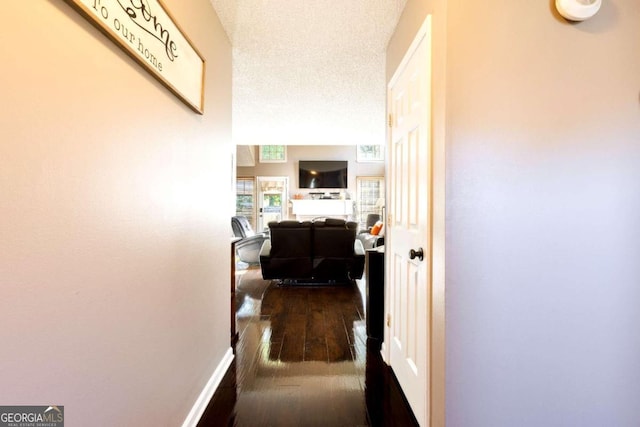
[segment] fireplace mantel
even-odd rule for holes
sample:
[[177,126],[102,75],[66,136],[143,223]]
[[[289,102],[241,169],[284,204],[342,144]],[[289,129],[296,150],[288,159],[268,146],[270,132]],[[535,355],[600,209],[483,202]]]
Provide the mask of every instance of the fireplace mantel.
[[319,199],[315,200],[307,199],[291,199],[292,211],[298,221],[310,220],[314,218],[321,217],[341,218],[347,220],[351,219],[353,212],[353,200],[331,199]]

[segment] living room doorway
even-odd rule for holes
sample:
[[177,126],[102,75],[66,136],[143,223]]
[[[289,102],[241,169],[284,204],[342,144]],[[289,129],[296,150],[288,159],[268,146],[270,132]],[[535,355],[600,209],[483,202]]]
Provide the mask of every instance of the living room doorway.
[[279,221],[288,218],[288,198],[289,178],[284,176],[276,177],[257,176],[258,202],[258,206],[257,231],[265,231],[268,227],[268,223],[272,221]]

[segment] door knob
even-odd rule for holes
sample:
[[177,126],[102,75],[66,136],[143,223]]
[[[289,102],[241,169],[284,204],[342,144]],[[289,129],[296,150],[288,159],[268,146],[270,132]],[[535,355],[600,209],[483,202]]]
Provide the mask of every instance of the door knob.
[[418,248],[418,250],[417,251],[413,249],[410,250],[409,255],[410,259],[414,259],[417,257],[421,262],[424,258],[423,248]]

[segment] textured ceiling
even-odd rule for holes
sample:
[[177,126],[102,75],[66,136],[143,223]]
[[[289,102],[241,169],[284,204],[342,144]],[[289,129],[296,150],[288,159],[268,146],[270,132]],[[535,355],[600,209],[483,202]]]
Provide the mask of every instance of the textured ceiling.
[[331,144],[384,143],[385,127],[385,54],[386,46],[407,0],[211,0],[233,45],[233,133],[236,144]]

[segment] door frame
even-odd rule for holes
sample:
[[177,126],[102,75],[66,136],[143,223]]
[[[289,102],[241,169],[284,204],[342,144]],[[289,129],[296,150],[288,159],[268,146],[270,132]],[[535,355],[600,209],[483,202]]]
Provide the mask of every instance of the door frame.
[[[431,295],[429,299],[431,303],[431,317],[425,327],[429,329],[428,355],[430,372],[428,376],[427,395],[430,400],[428,426],[445,426],[446,412],[445,402],[446,394],[445,385],[446,365],[445,290],[445,186],[446,182],[445,131],[444,123],[446,116],[444,97],[436,95],[446,93],[445,87],[438,91],[434,83],[437,70],[444,61],[435,57],[442,50],[433,48],[434,55],[431,67],[432,78],[431,137],[432,145],[431,160],[432,204],[430,212],[431,222],[429,226],[432,238],[431,257]],[[394,86],[397,80],[421,41],[427,34],[432,15],[428,13],[387,85],[387,112],[389,99],[389,89]],[[388,364],[390,360],[390,348],[387,344],[390,338],[390,327],[386,326],[384,332],[384,341],[380,352],[383,358]],[[390,292],[385,292],[385,318],[389,315],[388,307],[392,307],[390,299]],[[391,134],[387,126],[387,155],[391,145]],[[389,271],[389,256],[385,255],[385,271]],[[386,197],[390,196],[389,180],[386,178]],[[439,83],[445,85],[444,74],[438,74],[440,78]],[[389,168],[388,159],[385,167]]]
[[263,224],[263,203],[264,199],[263,197],[264,193],[273,194],[268,192],[264,192],[261,187],[261,181],[284,181],[284,190],[278,194],[282,194],[281,219],[288,219],[289,189],[289,176],[256,176],[256,231],[261,232],[263,231],[267,224]]

